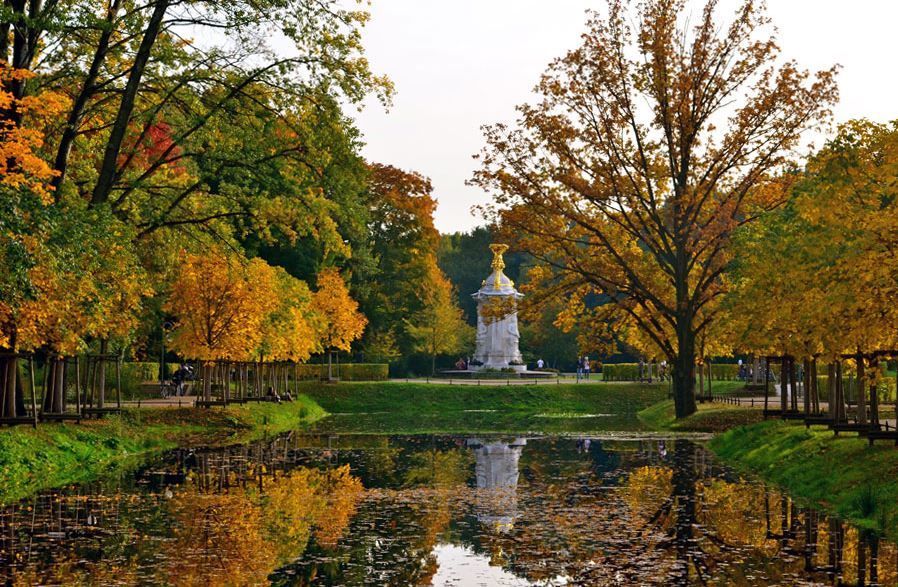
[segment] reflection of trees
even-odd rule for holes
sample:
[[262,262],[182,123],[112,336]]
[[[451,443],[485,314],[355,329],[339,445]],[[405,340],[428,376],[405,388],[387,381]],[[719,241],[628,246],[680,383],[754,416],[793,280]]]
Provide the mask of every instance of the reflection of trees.
[[162,582],[169,584],[192,585],[252,585],[262,583],[276,564],[276,555],[263,530],[261,508],[245,494],[236,492],[226,494],[204,493],[192,489],[178,492],[168,504],[173,526],[173,540],[165,543]]
[[[476,487],[476,454],[456,438],[295,438],[273,439],[247,447],[173,453],[120,491],[94,487],[45,494],[29,502],[0,509],[0,576],[14,584],[169,583],[315,585],[377,584],[396,585],[426,584],[437,570],[434,546],[444,541],[463,545],[520,577],[544,583],[564,574],[576,584],[721,585],[793,584],[802,580],[827,584],[898,584],[895,546],[795,504],[781,493],[730,476],[703,460],[702,449],[685,442],[668,444],[662,454],[657,441],[633,451],[634,444],[603,443],[602,474],[597,471],[593,452],[600,444],[594,440],[587,453],[574,439],[548,439],[530,443],[519,457],[513,528],[496,533],[476,517],[491,506]],[[358,476],[364,474],[376,484],[380,488],[362,490]],[[609,458],[621,463],[614,471],[607,464]]]
[[[760,583],[788,583],[800,576],[829,583],[863,584],[874,581],[890,584],[882,578],[887,575],[892,582],[896,581],[894,564],[887,571],[879,563],[883,560],[879,538],[869,532],[846,531],[843,524],[836,520],[827,520],[816,511],[799,507],[784,494],[779,494],[757,484],[730,481],[710,475],[695,453],[700,450],[689,442],[676,442],[671,455],[672,470],[659,467],[643,467],[631,472],[626,486],[628,506],[646,527],[660,530],[666,537],[651,548],[665,549],[676,562],[668,567],[668,584],[691,584],[754,585]],[[660,491],[666,486],[671,489],[668,498]],[[894,546],[888,545],[889,554],[894,557]],[[632,554],[642,556],[636,548]]]
[[[100,485],[94,484],[68,491],[47,493],[0,510],[0,580],[11,585],[36,585],[40,584],[77,585],[123,583],[137,582],[138,562],[143,551],[139,533],[131,524],[128,500],[118,492],[102,493]],[[154,524],[151,518],[146,520],[148,529]]]

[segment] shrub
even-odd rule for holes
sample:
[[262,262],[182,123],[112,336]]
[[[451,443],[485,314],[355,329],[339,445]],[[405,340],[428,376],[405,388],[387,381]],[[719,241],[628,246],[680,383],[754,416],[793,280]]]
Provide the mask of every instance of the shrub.
[[[635,381],[639,379],[639,363],[616,363],[602,365],[602,379],[605,381]],[[713,380],[724,381],[737,380],[739,367],[738,364],[712,364],[711,369]],[[658,379],[659,364],[654,362],[651,366],[652,379]],[[644,363],[644,371],[647,375],[649,368],[649,363]]]
[[[333,363],[332,368],[333,375],[343,381],[384,381],[388,379],[388,363],[345,363],[339,364]],[[321,380],[327,378],[328,370],[327,364],[301,364],[297,366],[298,377],[302,380]]]

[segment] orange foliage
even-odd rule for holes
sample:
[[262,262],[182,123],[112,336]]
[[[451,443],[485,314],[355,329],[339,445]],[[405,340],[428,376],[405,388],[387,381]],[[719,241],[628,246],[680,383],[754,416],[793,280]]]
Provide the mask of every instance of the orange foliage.
[[252,357],[262,339],[262,326],[267,316],[277,307],[276,272],[261,259],[247,261],[230,256],[215,248],[207,255],[186,255],[165,308],[175,316],[177,321],[172,347],[185,357],[206,360],[230,359],[244,360]]
[[68,99],[60,93],[48,91],[16,100],[12,93],[6,89],[12,81],[32,78],[34,74],[25,70],[11,68],[4,63],[0,63],[0,110],[14,110],[35,120],[36,124],[32,126],[19,125],[11,121],[0,122],[0,184],[13,188],[27,189],[40,196],[45,203],[49,203],[52,189],[48,182],[57,174],[37,153],[44,143],[44,134],[35,128],[50,120],[57,118],[64,112],[68,105]]
[[314,294],[313,306],[320,315],[323,322],[323,330],[322,343],[325,349],[335,349],[348,351],[352,342],[361,336],[367,324],[367,319],[358,310],[358,303],[351,297],[344,281],[337,270],[333,268],[325,268],[318,275],[318,291]]

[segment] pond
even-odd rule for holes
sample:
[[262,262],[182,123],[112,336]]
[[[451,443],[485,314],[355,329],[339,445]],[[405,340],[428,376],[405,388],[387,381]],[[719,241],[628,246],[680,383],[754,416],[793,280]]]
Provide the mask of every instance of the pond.
[[186,585],[511,585],[773,585],[896,584],[896,546],[792,501],[786,494],[730,471],[698,444],[688,440],[624,436],[475,436],[429,435],[404,436],[295,432],[249,445],[218,449],[182,449],[168,453],[112,480],[47,492],[1,510],[0,517],[0,573],[7,584]]

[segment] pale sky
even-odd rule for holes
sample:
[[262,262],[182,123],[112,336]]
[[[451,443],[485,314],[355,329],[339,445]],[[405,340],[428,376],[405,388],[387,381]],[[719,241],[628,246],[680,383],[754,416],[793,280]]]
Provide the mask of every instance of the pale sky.
[[[550,61],[578,45],[580,35],[585,29],[585,9],[603,7],[606,0],[372,0],[372,18],[365,31],[364,42],[373,70],[390,76],[398,90],[390,112],[372,104],[356,117],[367,142],[363,153],[369,160],[417,171],[431,178],[438,203],[436,226],[442,232],[464,231],[485,222],[469,210],[487,198],[480,190],[465,185],[477,164],[471,157],[483,147],[480,125],[514,121],[514,106],[532,99],[531,90]],[[895,0],[768,0],[769,13],[778,29],[783,55],[810,69],[823,69],[837,63],[843,67],[839,76],[841,101],[835,112],[836,122],[863,116],[878,121],[898,120],[898,77],[896,73],[898,4]],[[737,0],[722,0],[720,15],[727,17]]]

